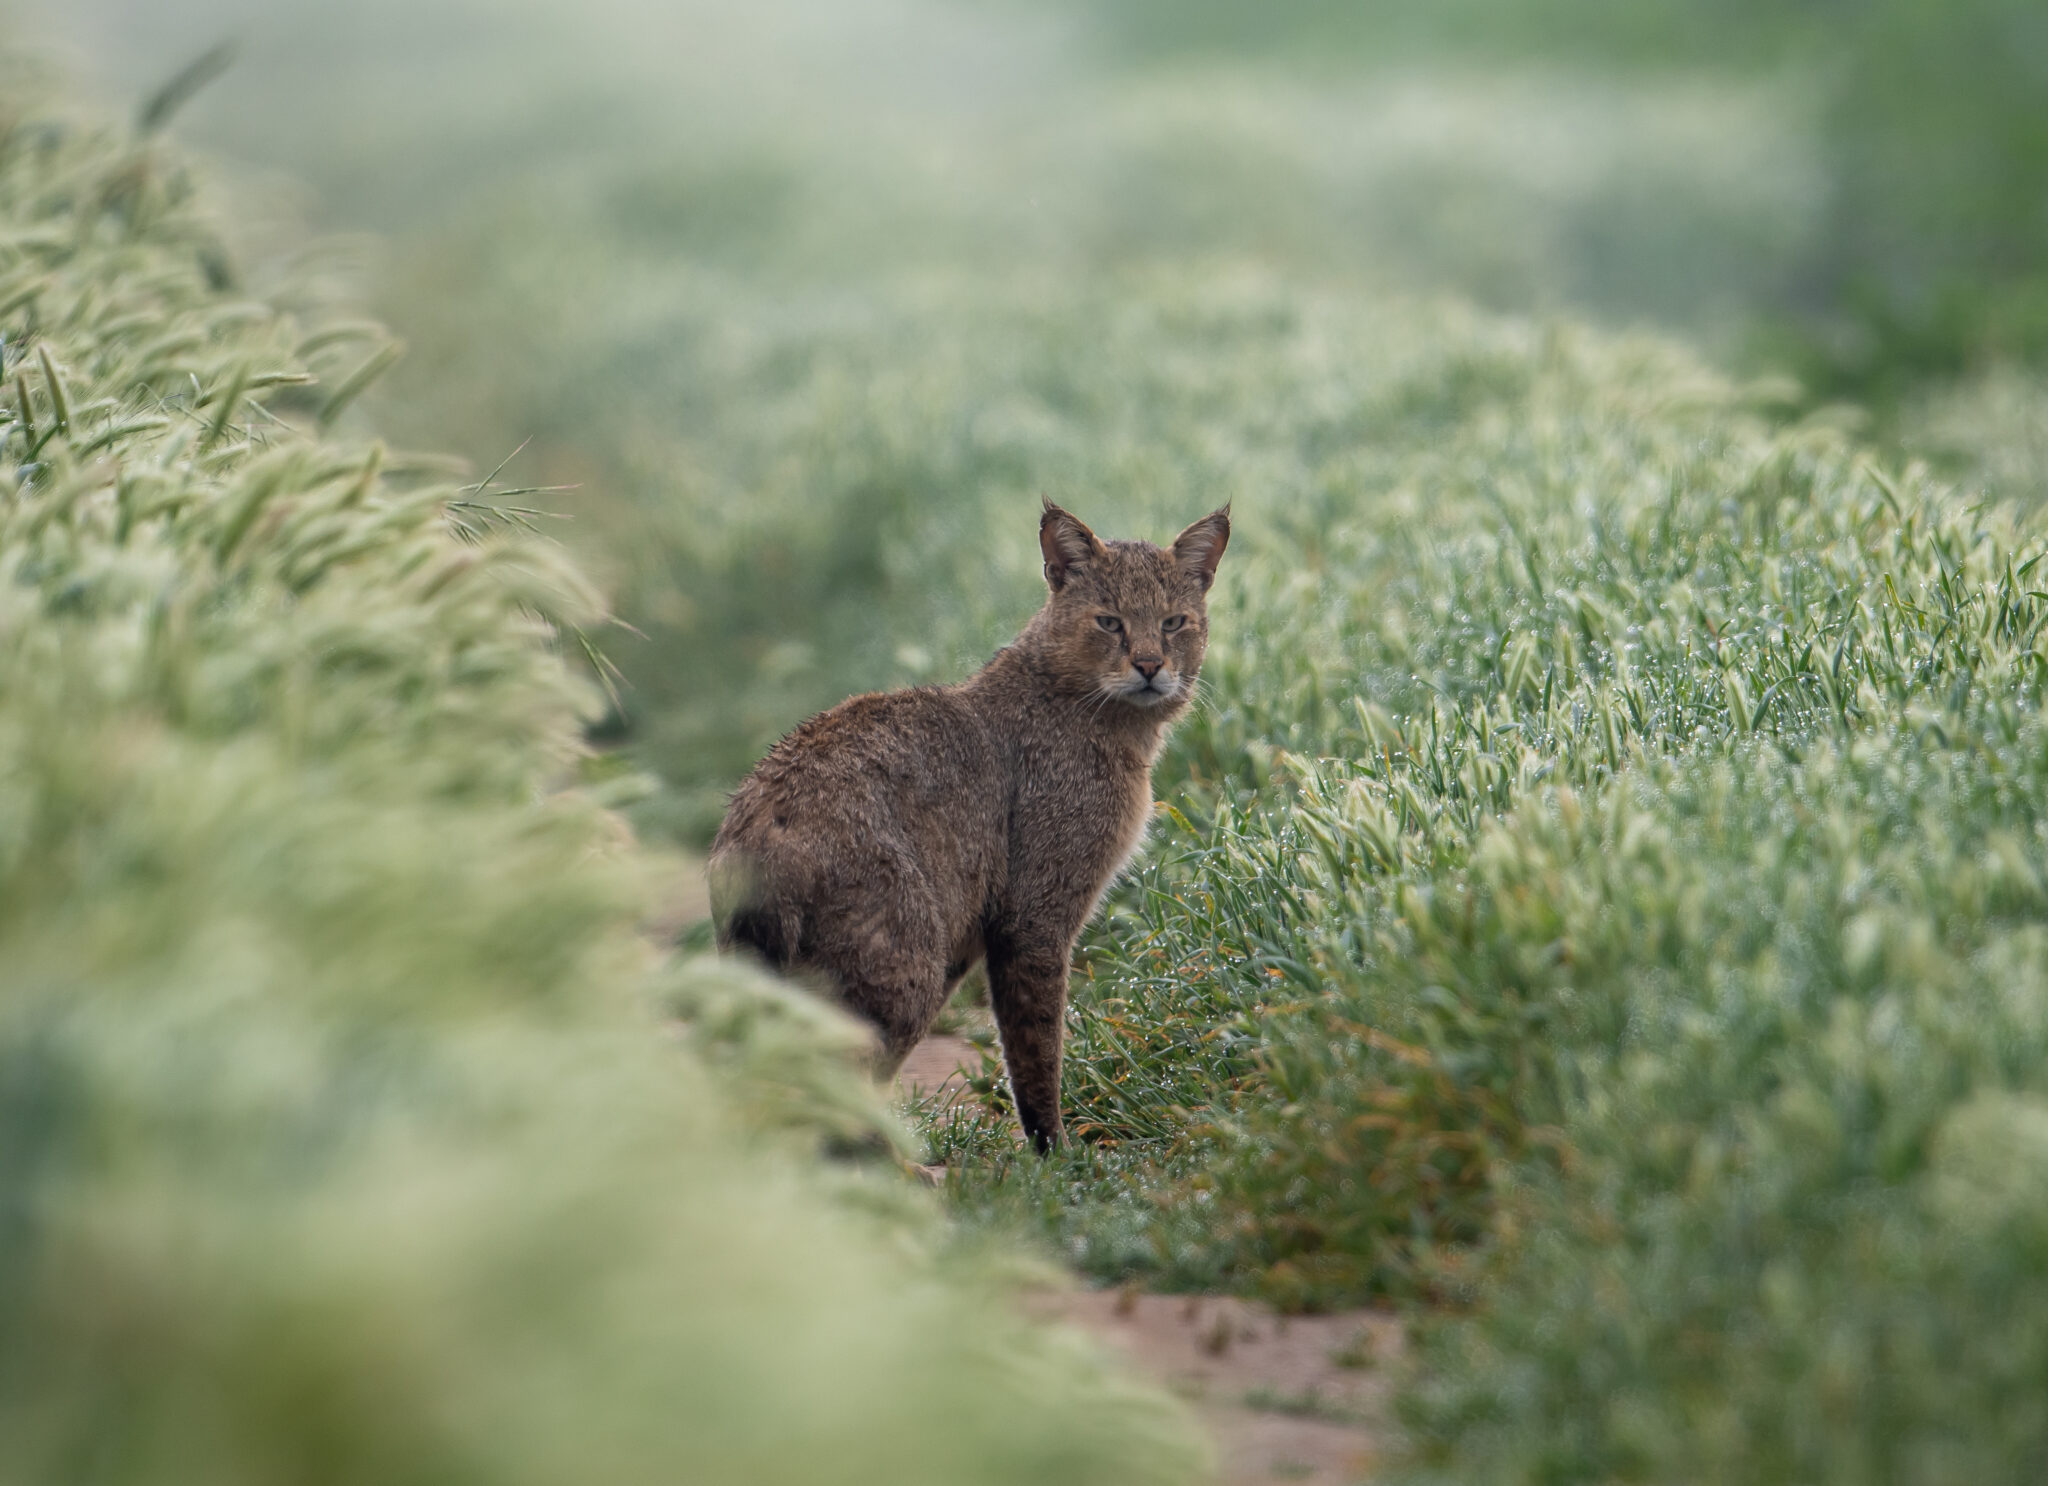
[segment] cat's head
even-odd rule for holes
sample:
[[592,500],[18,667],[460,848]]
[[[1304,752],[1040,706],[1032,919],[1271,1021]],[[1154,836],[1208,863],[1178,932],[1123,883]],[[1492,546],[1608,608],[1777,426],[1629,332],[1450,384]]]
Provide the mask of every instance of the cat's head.
[[1054,672],[1077,689],[1140,709],[1177,709],[1190,698],[1207,643],[1206,596],[1230,536],[1228,505],[1192,524],[1166,549],[1141,541],[1101,541],[1082,521],[1047,501],[1039,528],[1050,597],[1035,626],[1038,652]]

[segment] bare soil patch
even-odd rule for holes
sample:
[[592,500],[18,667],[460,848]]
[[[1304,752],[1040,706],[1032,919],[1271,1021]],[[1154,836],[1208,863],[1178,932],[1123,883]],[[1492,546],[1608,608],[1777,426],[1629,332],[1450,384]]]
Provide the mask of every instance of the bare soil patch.
[[1267,1486],[1280,1481],[1313,1486],[1351,1486],[1370,1474],[1389,1436],[1389,1366],[1402,1348],[1402,1324],[1388,1311],[1356,1311],[1318,1316],[1280,1316],[1259,1305],[1234,1298],[1152,1295],[1126,1291],[1080,1291],[1036,1295],[1029,1304],[1033,1315],[1082,1327],[1128,1357],[1139,1371],[1160,1381],[1188,1401],[1216,1439],[1225,1486]]
[[906,1094],[917,1092],[928,1095],[966,1086],[965,1070],[979,1064],[979,1050],[964,1037],[941,1033],[928,1036],[913,1049],[897,1074],[897,1089]]
[[[1358,1310],[1319,1316],[1283,1316],[1239,1298],[1078,1290],[1034,1293],[1027,1302],[1030,1313],[1043,1320],[1075,1326],[1105,1341],[1134,1367],[1184,1398],[1216,1440],[1223,1486],[1353,1486],[1371,1473],[1391,1434],[1389,1373],[1402,1348],[1402,1324],[1390,1311]],[[978,1065],[979,1051],[966,1037],[935,1033],[915,1048],[896,1077],[899,1092],[939,1093],[964,1085],[964,1069]],[[943,1167],[920,1168],[927,1181],[943,1182]]]

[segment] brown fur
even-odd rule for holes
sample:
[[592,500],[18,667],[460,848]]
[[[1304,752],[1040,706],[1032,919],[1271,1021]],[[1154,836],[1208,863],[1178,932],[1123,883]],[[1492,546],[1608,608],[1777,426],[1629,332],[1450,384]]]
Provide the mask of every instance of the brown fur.
[[971,679],[957,685],[857,696],[801,725],[773,748],[737,791],[713,847],[711,874],[724,946],[747,945],[781,968],[817,973],[880,1034],[880,1072],[892,1075],[974,963],[984,960],[1019,1122],[1041,1151],[1062,1139],[1058,1087],[1071,946],[1109,883],[1140,841],[1151,810],[1150,770],[1167,728],[1190,701],[1207,641],[1205,595],[1229,536],[1228,507],[1192,524],[1168,551],[1144,542],[1103,542],[1073,516],[1047,503],[1039,532],[1050,595],[1022,633]]

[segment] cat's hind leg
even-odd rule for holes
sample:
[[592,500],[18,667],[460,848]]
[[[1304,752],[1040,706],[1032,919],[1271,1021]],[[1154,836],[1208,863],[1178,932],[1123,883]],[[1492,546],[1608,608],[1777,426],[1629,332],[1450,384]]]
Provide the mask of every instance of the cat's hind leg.
[[892,1081],[911,1051],[921,1042],[946,1001],[942,974],[896,977],[884,982],[861,981],[842,987],[842,1001],[876,1028],[878,1043],[873,1066],[877,1081]]
[[880,1079],[891,1079],[940,1014],[948,998],[947,947],[936,913],[922,894],[901,894],[870,902],[858,917],[831,925],[820,946],[816,962],[829,973],[841,1004],[873,1026],[879,1039],[874,1069]]

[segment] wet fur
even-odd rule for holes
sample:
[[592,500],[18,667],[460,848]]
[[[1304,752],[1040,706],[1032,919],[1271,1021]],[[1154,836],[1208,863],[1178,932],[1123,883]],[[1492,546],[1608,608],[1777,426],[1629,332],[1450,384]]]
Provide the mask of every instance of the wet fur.
[[1201,519],[1165,549],[1143,542],[1102,542],[1073,516],[1047,503],[1039,529],[1049,591],[1044,608],[978,674],[961,684],[858,696],[804,723],[777,744],[738,789],[712,848],[711,877],[722,945],[749,948],[781,969],[814,975],[879,1033],[878,1071],[890,1076],[926,1032],[967,970],[983,960],[1020,1125],[1041,1150],[1063,1138],[1058,1090],[1071,947],[1108,885],[1140,842],[1151,808],[1150,771],[1167,729],[1191,701],[1207,639],[1205,596],[1229,537],[1228,508]]

